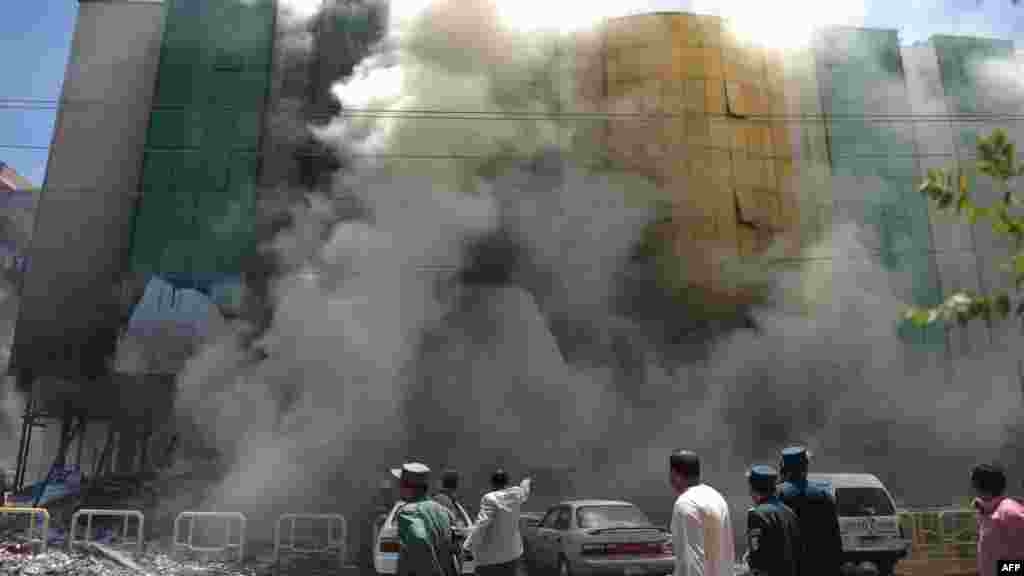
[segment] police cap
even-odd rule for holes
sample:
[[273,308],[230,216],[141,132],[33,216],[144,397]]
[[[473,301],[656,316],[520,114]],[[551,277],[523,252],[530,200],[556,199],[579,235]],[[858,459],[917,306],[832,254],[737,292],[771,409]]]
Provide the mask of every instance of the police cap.
[[420,486],[426,486],[429,481],[430,468],[423,464],[417,462],[405,463],[401,468],[396,468],[391,470],[392,475],[404,482],[411,485]]
[[767,465],[755,465],[750,468],[747,475],[750,486],[760,492],[769,493],[774,491],[778,476],[778,472],[773,466]]
[[803,446],[791,446],[782,450],[782,460],[783,466],[796,466],[807,462],[808,460],[807,448]]

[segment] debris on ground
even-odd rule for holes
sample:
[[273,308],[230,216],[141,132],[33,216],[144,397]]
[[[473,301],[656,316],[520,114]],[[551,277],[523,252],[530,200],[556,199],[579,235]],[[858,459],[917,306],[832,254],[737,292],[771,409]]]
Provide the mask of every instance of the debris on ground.
[[11,554],[5,551],[0,551],[0,576],[140,576],[137,572],[116,565],[112,563],[88,554],[78,554],[70,555],[63,551],[53,551],[36,555],[21,553]]
[[201,562],[176,560],[165,554],[145,554],[136,559],[131,559],[130,555],[93,542],[70,553],[65,550],[50,549],[45,553],[33,554],[31,545],[20,543],[10,544],[0,544],[0,576],[257,576],[257,571],[253,568],[226,562]]
[[83,545],[89,550],[115,563],[124,568],[132,570],[138,573],[145,573],[144,569],[125,554],[117,550],[96,542],[90,542]]

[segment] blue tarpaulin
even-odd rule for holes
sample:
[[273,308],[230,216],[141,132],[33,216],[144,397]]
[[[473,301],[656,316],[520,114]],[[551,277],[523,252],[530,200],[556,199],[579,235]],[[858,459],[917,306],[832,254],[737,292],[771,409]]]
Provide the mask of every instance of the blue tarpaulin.
[[68,496],[80,494],[82,477],[80,467],[74,464],[73,466],[56,466],[51,468],[48,481],[40,481],[28,487],[27,491],[13,497],[16,506],[31,506],[36,503],[41,506]]

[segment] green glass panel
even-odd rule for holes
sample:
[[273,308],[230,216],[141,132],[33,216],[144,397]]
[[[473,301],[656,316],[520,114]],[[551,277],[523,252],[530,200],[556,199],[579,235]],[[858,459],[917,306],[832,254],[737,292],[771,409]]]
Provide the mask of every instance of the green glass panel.
[[[833,119],[828,124],[834,175],[858,178],[863,185],[858,189],[838,191],[847,194],[856,193],[860,197],[844,199],[848,202],[862,202],[862,225],[878,234],[880,252],[877,259],[884,268],[895,271],[911,271],[914,281],[911,297],[917,305],[937,304],[939,296],[932,258],[927,206],[916,195],[914,141],[905,135],[901,126],[867,121],[861,118]],[[845,30],[841,41],[848,47],[846,60],[830,68],[829,109],[825,112],[836,115],[863,115],[868,112],[866,103],[875,99],[873,93],[887,89],[903,72],[896,31]],[[916,347],[934,350],[944,350],[945,337],[941,327],[923,329],[901,322],[899,334]],[[951,63],[943,61],[945,77],[950,74]]]
[[262,130],[262,115],[260,110],[238,110],[235,114],[236,126],[235,124],[236,134],[232,148],[234,150],[243,150],[256,151],[258,146],[260,134]]
[[167,7],[156,98],[147,139],[147,159],[143,168],[143,196],[135,222],[131,258],[132,268],[137,272],[216,275],[239,273],[242,256],[254,249],[256,152],[262,129],[262,112],[268,91],[273,39],[274,3],[270,0],[170,0]]
[[142,201],[134,225],[131,262],[133,271],[152,273],[159,271],[188,271],[188,256],[192,249],[195,208],[193,192],[201,164],[200,154],[192,151],[151,151],[146,152],[142,190]]
[[909,229],[908,233],[911,240],[912,250],[916,252],[929,252],[932,245],[930,230],[927,200],[918,193],[913,180],[904,190],[900,203],[908,219]]
[[152,148],[195,148],[202,144],[204,132],[203,115],[195,109],[169,108],[155,108],[151,113],[147,145]]

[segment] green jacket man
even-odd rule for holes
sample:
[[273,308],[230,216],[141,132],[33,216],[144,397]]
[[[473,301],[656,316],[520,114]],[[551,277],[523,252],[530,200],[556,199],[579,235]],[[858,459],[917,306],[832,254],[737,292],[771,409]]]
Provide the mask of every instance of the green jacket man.
[[452,540],[452,528],[447,510],[442,505],[427,497],[429,482],[429,468],[419,463],[409,463],[391,472],[400,479],[400,490],[403,503],[396,515],[400,545],[397,576],[458,576],[459,572],[456,549]]

